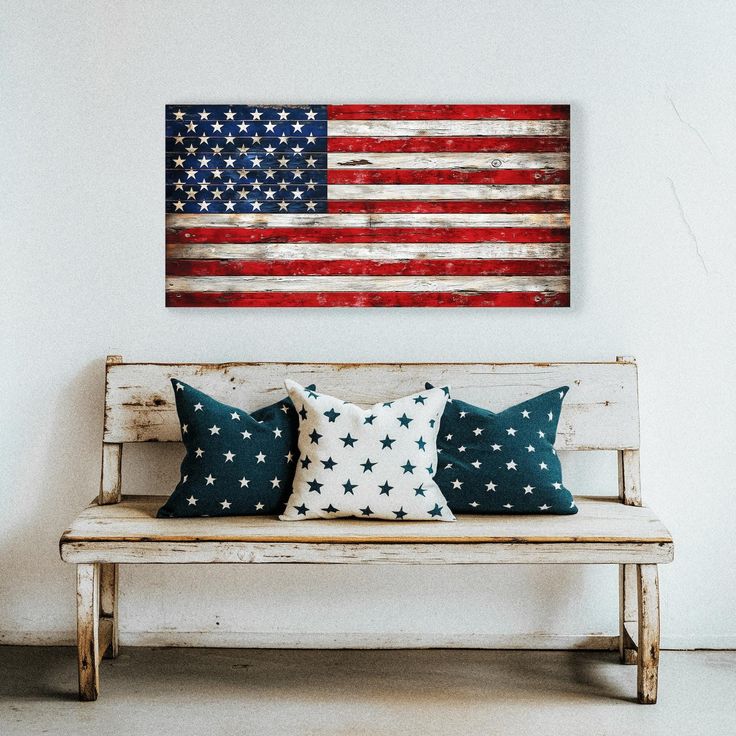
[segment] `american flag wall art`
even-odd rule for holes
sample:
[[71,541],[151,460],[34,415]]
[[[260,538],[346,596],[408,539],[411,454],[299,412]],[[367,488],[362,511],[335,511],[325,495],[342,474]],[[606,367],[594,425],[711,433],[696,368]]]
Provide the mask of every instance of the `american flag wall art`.
[[569,105],[323,105],[184,105],[166,106],[166,304],[181,307],[368,307],[569,307]]

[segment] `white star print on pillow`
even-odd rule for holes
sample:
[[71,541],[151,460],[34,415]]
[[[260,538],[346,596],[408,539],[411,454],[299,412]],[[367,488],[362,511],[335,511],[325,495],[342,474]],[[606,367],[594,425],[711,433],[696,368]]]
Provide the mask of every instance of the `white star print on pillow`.
[[414,395],[374,405],[368,409],[305,388],[289,379],[285,385],[299,415],[299,444],[300,456],[292,489],[282,520],[292,520],[354,516],[365,519],[453,521],[454,517],[433,478],[437,468],[436,439],[447,396],[442,388],[429,389]]

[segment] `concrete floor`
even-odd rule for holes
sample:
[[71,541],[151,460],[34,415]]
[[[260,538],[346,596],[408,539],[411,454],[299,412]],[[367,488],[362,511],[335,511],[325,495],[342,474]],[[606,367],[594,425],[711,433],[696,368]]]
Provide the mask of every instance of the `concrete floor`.
[[125,648],[117,660],[102,662],[100,699],[94,704],[76,701],[75,653],[71,648],[0,647],[0,735],[7,736],[45,734],[120,736],[204,734],[270,736],[392,735],[555,734],[594,736],[688,735],[731,736],[736,733],[736,652],[666,652],[662,653],[659,705],[643,707],[635,703],[635,667],[620,665],[612,652],[528,652],[457,650],[334,651]]

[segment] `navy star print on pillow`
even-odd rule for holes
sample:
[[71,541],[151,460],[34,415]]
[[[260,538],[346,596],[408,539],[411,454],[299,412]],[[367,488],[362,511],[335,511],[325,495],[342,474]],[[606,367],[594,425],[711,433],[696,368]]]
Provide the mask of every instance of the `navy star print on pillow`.
[[437,442],[439,457],[435,479],[446,498],[450,509],[456,513],[495,514],[575,514],[577,510],[572,495],[563,485],[561,464],[554,448],[559,416],[568,387],[563,386],[497,413],[454,399],[448,400],[442,417]]
[[298,456],[298,419],[291,400],[287,397],[276,403],[250,413],[217,401],[208,395],[176,379],[172,380],[186,456],[182,462],[180,480],[169,499],[158,512],[158,517],[179,517],[277,514],[282,512],[290,490]]
[[281,519],[291,521],[320,518],[329,519],[352,516],[363,519],[442,521],[455,520],[433,478],[437,462],[436,437],[446,397],[440,388],[384,402],[365,408],[325,394],[319,394],[288,379],[284,385],[298,410],[300,459],[293,484],[293,490]]

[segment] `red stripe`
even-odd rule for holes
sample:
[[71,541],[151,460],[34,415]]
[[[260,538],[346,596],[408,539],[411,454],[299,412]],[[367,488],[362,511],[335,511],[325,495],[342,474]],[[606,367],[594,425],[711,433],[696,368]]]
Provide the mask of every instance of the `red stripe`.
[[558,213],[569,212],[570,202],[565,200],[495,200],[473,201],[371,200],[328,200],[328,213],[335,214],[362,213],[522,213]]
[[569,184],[570,175],[568,170],[518,169],[475,170],[471,171],[456,169],[449,170],[435,169],[384,169],[380,170],[362,169],[330,169],[327,173],[327,184],[488,184],[507,185],[548,184]]
[[413,119],[417,120],[436,119],[512,119],[535,120],[567,120],[570,116],[570,105],[480,105],[476,104],[464,105],[378,105],[348,104],[346,105],[328,105],[328,119],[355,120],[382,119]]
[[345,228],[316,227],[310,228],[248,228],[226,227],[195,227],[186,229],[167,231],[167,243],[192,243],[317,242],[349,243],[360,242],[517,242],[523,243],[552,242],[569,243],[569,228],[462,228],[399,227],[393,228],[367,227]]
[[570,298],[568,293],[523,292],[465,293],[431,292],[239,292],[167,292],[166,305],[172,307],[562,307],[569,306]]
[[458,259],[387,261],[357,259],[313,260],[277,260],[265,261],[247,260],[181,259],[167,261],[166,271],[168,276],[226,276],[361,275],[390,276],[397,275],[416,276],[439,275],[477,276],[486,275],[513,275],[526,276],[549,275],[569,275],[569,265],[566,260],[550,259]]
[[327,142],[327,152],[482,152],[565,152],[569,150],[569,138],[544,136],[530,137],[521,136],[515,137],[438,137],[381,138],[377,137],[328,137]]

